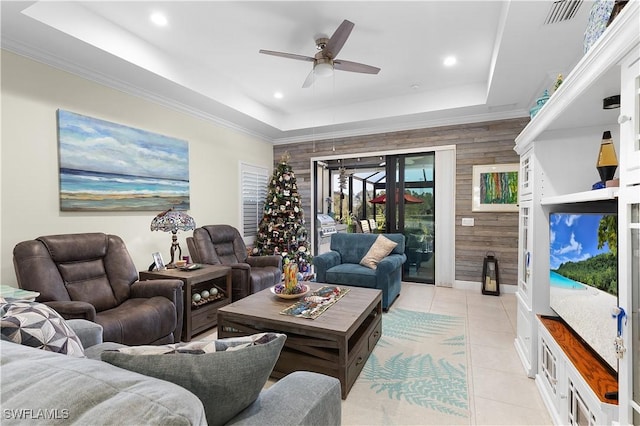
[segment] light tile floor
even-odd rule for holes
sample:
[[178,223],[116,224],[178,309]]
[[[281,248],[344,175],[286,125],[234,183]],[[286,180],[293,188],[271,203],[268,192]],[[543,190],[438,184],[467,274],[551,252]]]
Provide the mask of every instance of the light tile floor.
[[[552,421],[535,385],[534,380],[527,377],[514,347],[516,324],[516,301],[515,294],[502,294],[498,296],[483,295],[478,291],[447,288],[415,283],[403,283],[401,294],[390,309],[399,308],[466,317],[470,392],[471,425],[553,425]],[[216,328],[195,337],[215,338]]]
[[482,295],[480,291],[464,290],[413,283],[403,283],[401,294],[391,309],[397,306],[407,309],[466,317],[467,322],[468,352],[470,369],[469,374],[470,390],[471,425],[553,425],[552,421],[535,385],[534,380],[527,377],[514,347],[516,328],[516,301],[515,294],[502,294],[498,296]]

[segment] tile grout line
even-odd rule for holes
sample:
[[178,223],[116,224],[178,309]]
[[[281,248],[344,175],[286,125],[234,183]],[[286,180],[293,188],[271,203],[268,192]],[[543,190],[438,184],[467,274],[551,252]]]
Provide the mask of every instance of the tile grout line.
[[473,376],[473,362],[471,350],[471,341],[469,317],[469,307],[467,297],[468,293],[464,291],[465,299],[465,329],[467,356],[467,363],[468,367],[467,372],[468,389],[469,397],[469,425],[477,425],[475,401],[475,386]]

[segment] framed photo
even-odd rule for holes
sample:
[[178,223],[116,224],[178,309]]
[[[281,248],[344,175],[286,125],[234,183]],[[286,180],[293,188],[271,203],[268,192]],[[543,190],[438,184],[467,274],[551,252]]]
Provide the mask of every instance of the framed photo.
[[518,212],[518,175],[519,163],[511,163],[509,164],[478,165],[473,166],[472,179],[472,211],[483,212]]
[[161,271],[166,269],[162,256],[160,252],[154,252],[156,253],[152,253],[153,261],[154,259],[155,268],[156,270]]

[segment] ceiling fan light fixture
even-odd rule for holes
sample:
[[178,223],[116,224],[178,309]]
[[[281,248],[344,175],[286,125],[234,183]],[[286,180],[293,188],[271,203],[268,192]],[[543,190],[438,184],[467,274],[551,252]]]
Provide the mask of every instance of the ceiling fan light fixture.
[[332,75],[333,73],[333,67],[331,63],[327,62],[322,62],[317,64],[314,68],[314,73],[316,76],[323,77],[327,77]]

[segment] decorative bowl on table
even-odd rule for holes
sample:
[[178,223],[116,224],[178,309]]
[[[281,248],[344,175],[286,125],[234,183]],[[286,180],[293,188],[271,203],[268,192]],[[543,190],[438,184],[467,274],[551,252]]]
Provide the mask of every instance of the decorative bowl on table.
[[186,264],[182,266],[175,266],[179,269],[183,271],[191,271],[199,269],[203,267],[203,265],[195,263],[190,263],[192,264]]
[[279,284],[270,288],[271,292],[275,295],[281,298],[286,299],[294,299],[302,297],[306,295],[310,290],[309,286],[305,284],[298,283],[298,285],[294,289],[293,293],[285,293],[285,287],[283,284]]

